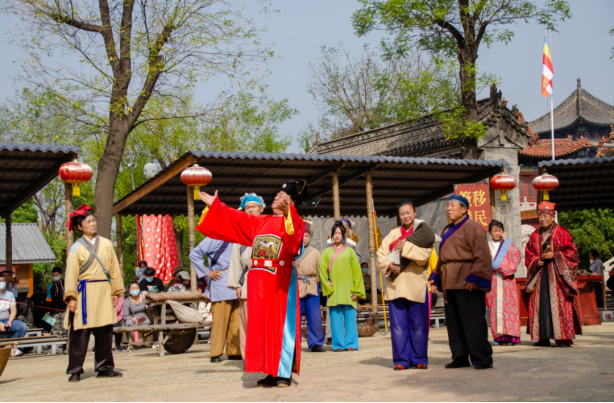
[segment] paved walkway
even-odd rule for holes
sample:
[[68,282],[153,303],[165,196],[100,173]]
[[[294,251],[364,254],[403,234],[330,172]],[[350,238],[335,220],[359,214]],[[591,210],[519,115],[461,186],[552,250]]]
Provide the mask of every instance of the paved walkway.
[[430,365],[428,370],[392,371],[390,337],[360,338],[360,351],[344,352],[308,353],[303,343],[301,375],[290,389],[256,388],[255,383],[262,375],[242,373],[242,362],[224,360],[216,365],[209,362],[209,345],[200,345],[181,355],[167,355],[160,359],[152,349],[140,349],[130,358],[125,351],[115,354],[116,366],[125,376],[120,379],[94,379],[93,354],[89,353],[81,383],[67,383],[68,376],[64,374],[67,363],[66,356],[43,356],[31,355],[10,360],[4,373],[0,378],[0,401],[252,401],[518,401],[612,401],[614,393],[614,322],[598,326],[584,327],[585,336],[579,337],[572,348],[534,348],[526,336],[520,346],[495,347],[495,369],[476,372],[474,368],[447,370],[443,367],[450,359],[446,328],[432,329],[429,349]]

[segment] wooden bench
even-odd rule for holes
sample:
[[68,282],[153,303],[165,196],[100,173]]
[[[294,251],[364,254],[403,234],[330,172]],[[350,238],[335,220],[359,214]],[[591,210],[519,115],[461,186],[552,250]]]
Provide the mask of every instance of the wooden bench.
[[[35,348],[37,353],[41,355],[43,346],[51,346],[52,354],[56,354],[57,350],[57,346],[67,345],[68,339],[66,338],[58,338],[55,336],[52,335],[48,336],[38,336],[22,338],[5,339],[1,342],[10,344],[12,343],[16,346],[20,348],[32,347]],[[4,346],[0,343],[0,347]]]
[[[27,337],[34,336],[34,337],[38,336],[42,336],[43,329],[41,328],[35,328],[31,329],[27,329],[25,337]],[[6,336],[9,336],[12,332],[2,331],[4,332],[0,332],[0,340],[5,340],[10,338]]]

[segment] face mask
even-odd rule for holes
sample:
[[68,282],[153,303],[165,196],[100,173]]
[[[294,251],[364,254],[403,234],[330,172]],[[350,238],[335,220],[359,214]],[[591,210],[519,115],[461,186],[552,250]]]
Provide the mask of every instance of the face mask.
[[369,270],[368,268],[364,268],[363,267],[362,272],[368,274]]
[[0,290],[4,290],[6,287],[6,282],[0,282]]
[[53,275],[52,279],[55,283],[56,282],[61,280],[61,276],[54,276]]
[[140,294],[140,290],[131,290],[130,293],[130,295],[134,296],[138,296]]
[[143,268],[139,269],[140,273],[144,273],[144,272],[146,268]]
[[150,283],[153,282],[153,278],[146,277],[145,280]]

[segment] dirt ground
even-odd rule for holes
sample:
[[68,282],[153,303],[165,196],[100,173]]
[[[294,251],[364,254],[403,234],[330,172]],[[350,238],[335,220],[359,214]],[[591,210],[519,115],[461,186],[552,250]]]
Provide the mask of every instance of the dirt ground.
[[509,401],[612,401],[614,394],[614,323],[586,327],[572,348],[535,348],[523,331],[523,343],[518,346],[494,346],[494,369],[479,371],[472,368],[447,370],[443,367],[450,359],[446,328],[432,329],[429,347],[429,370],[392,371],[390,337],[379,335],[369,338],[360,338],[360,351],[336,353],[328,346],[327,353],[309,353],[303,342],[301,375],[295,377],[291,388],[257,388],[255,382],[263,375],[244,373],[242,362],[224,360],[216,364],[209,362],[209,347],[206,343],[194,346],[185,354],[159,357],[153,349],[138,349],[132,358],[124,351],[115,354],[116,369],[124,373],[121,379],[95,379],[93,354],[89,353],[81,383],[68,383],[65,373],[68,358],[64,355],[32,355],[11,359],[0,379],[0,401]]

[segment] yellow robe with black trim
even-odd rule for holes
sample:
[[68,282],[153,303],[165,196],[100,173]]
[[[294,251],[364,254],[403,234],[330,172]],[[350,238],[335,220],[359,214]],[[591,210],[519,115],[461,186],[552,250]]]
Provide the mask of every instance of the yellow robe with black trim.
[[[103,269],[96,259],[82,276],[79,275],[80,268],[88,259],[91,253],[80,243],[75,242],[68,253],[66,268],[64,301],[68,304],[72,297],[77,301],[77,308],[73,320],[75,330],[100,327],[117,323],[117,314],[112,302],[112,295],[120,295],[125,293],[123,281],[119,267],[118,259],[112,244],[108,239],[98,236],[96,242],[100,242],[97,255],[109,272],[110,282],[108,281]],[[87,311],[87,324],[83,324],[82,315],[82,306],[81,293],[77,291],[80,280],[105,280],[100,282],[86,283]],[[68,329],[70,313],[67,307],[64,327]]]

